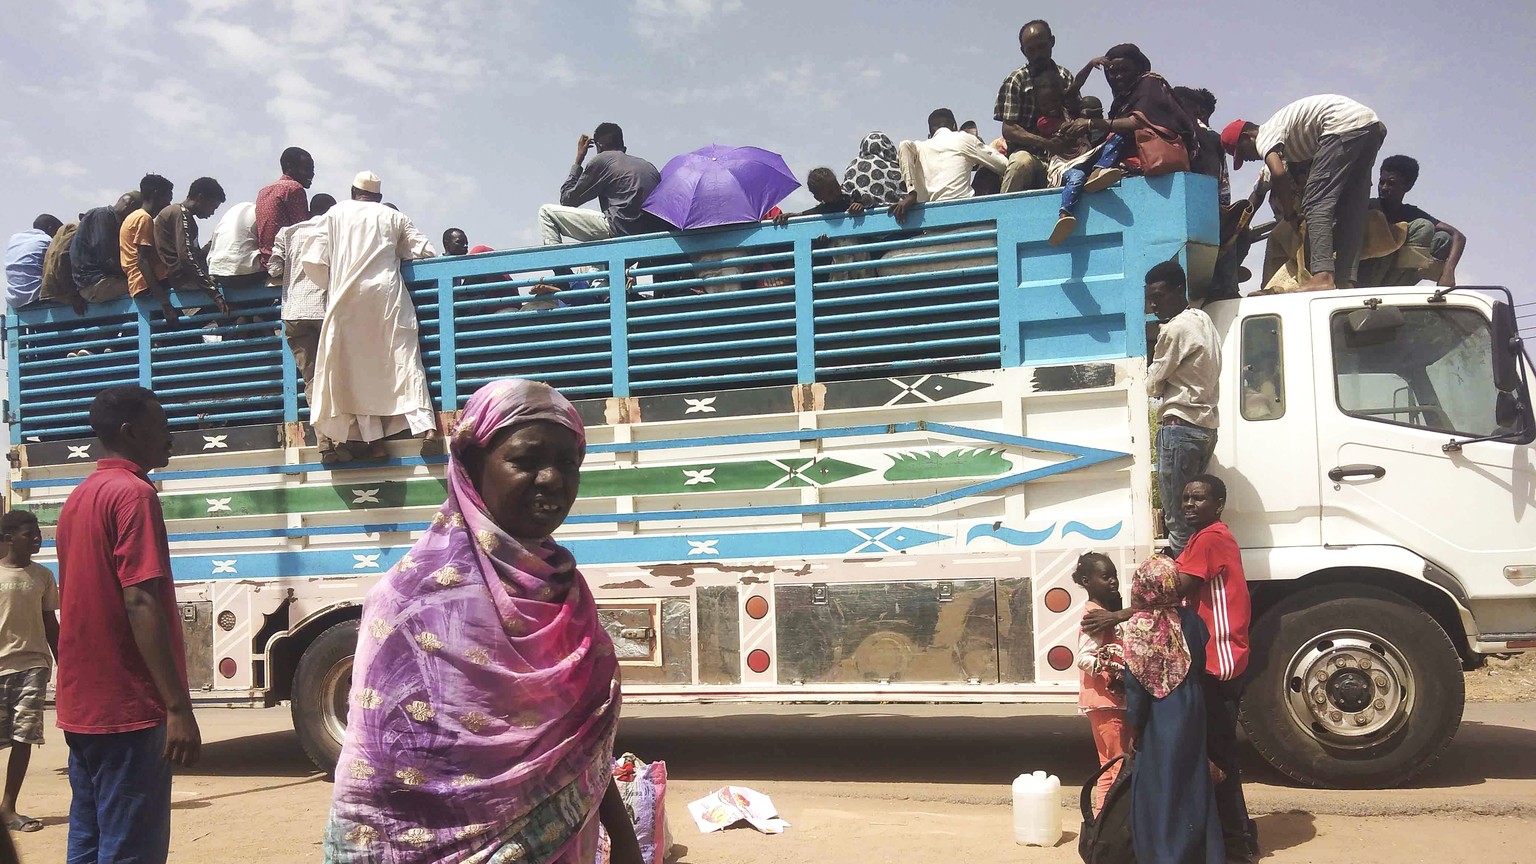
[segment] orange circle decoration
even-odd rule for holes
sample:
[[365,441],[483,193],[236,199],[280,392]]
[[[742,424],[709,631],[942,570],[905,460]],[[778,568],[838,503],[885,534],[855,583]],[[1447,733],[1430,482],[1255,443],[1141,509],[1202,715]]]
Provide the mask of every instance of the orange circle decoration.
[[1074,654],[1070,648],[1063,646],[1055,646],[1048,651],[1046,659],[1051,668],[1057,671],[1065,671],[1073,666]]
[[749,653],[747,660],[747,666],[753,672],[759,674],[765,673],[769,668],[771,664],[771,659],[769,653],[761,649],[756,649]]
[[1071,594],[1066,589],[1058,587],[1049,590],[1044,597],[1044,604],[1049,611],[1055,613],[1061,613],[1070,608],[1072,601]]
[[745,605],[746,614],[751,618],[755,620],[761,620],[769,613],[769,604],[765,597],[759,595],[755,595],[748,598]]

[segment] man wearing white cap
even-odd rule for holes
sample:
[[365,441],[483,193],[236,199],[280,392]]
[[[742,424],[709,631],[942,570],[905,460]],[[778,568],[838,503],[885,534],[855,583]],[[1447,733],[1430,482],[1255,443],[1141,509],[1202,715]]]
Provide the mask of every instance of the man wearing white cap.
[[420,352],[416,313],[400,272],[399,261],[437,256],[432,244],[405,215],[382,204],[380,177],[365,170],[354,177],[350,200],[333,206],[320,220],[322,226],[301,257],[302,266],[316,271],[311,278],[329,286],[325,319],[322,326],[316,360],[311,421],[317,433],[338,442],[361,441],[370,445],[363,458],[384,458],[383,438],[408,428],[413,435],[435,432],[437,425]]

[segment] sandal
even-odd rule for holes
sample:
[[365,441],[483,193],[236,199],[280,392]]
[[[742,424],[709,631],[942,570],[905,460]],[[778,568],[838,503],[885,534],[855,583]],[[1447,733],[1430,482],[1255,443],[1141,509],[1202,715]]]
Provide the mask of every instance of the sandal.
[[25,833],[32,833],[41,830],[44,826],[40,820],[34,818],[16,814],[5,823],[5,827],[11,831]]
[[1077,222],[1075,216],[1068,214],[1061,214],[1048,240],[1050,246],[1060,246],[1075,230]]
[[1087,179],[1082,189],[1085,194],[1098,192],[1108,188],[1123,179],[1125,172],[1118,168],[1096,168]]

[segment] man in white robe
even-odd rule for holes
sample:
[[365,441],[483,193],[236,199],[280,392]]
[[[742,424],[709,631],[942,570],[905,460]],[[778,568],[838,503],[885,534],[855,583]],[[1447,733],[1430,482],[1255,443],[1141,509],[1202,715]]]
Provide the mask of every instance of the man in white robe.
[[401,274],[400,261],[433,257],[437,254],[429,240],[401,213],[382,204],[380,177],[366,170],[354,177],[351,200],[336,205],[320,220],[322,227],[300,258],[306,270],[314,268],[314,281],[330,286],[316,359],[311,420],[317,434],[335,440],[368,443],[365,459],[386,457],[382,439],[408,428],[412,435],[436,434],[437,424],[421,356],[416,313]]

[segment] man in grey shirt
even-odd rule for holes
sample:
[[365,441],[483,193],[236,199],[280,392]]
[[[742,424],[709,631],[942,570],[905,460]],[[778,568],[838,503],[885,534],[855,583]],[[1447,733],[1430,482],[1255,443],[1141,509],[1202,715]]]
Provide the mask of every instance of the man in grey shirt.
[[[592,136],[580,135],[575,163],[561,188],[560,203],[540,206],[538,217],[543,245],[559,245],[565,239],[582,242],[641,233],[653,229],[654,217],[649,217],[641,208],[659,181],[659,173],[654,164],[626,153],[622,130],[616,123],[600,123]],[[583,203],[598,199],[601,212],[580,208]],[[596,149],[597,155],[584,166],[589,149]]]

